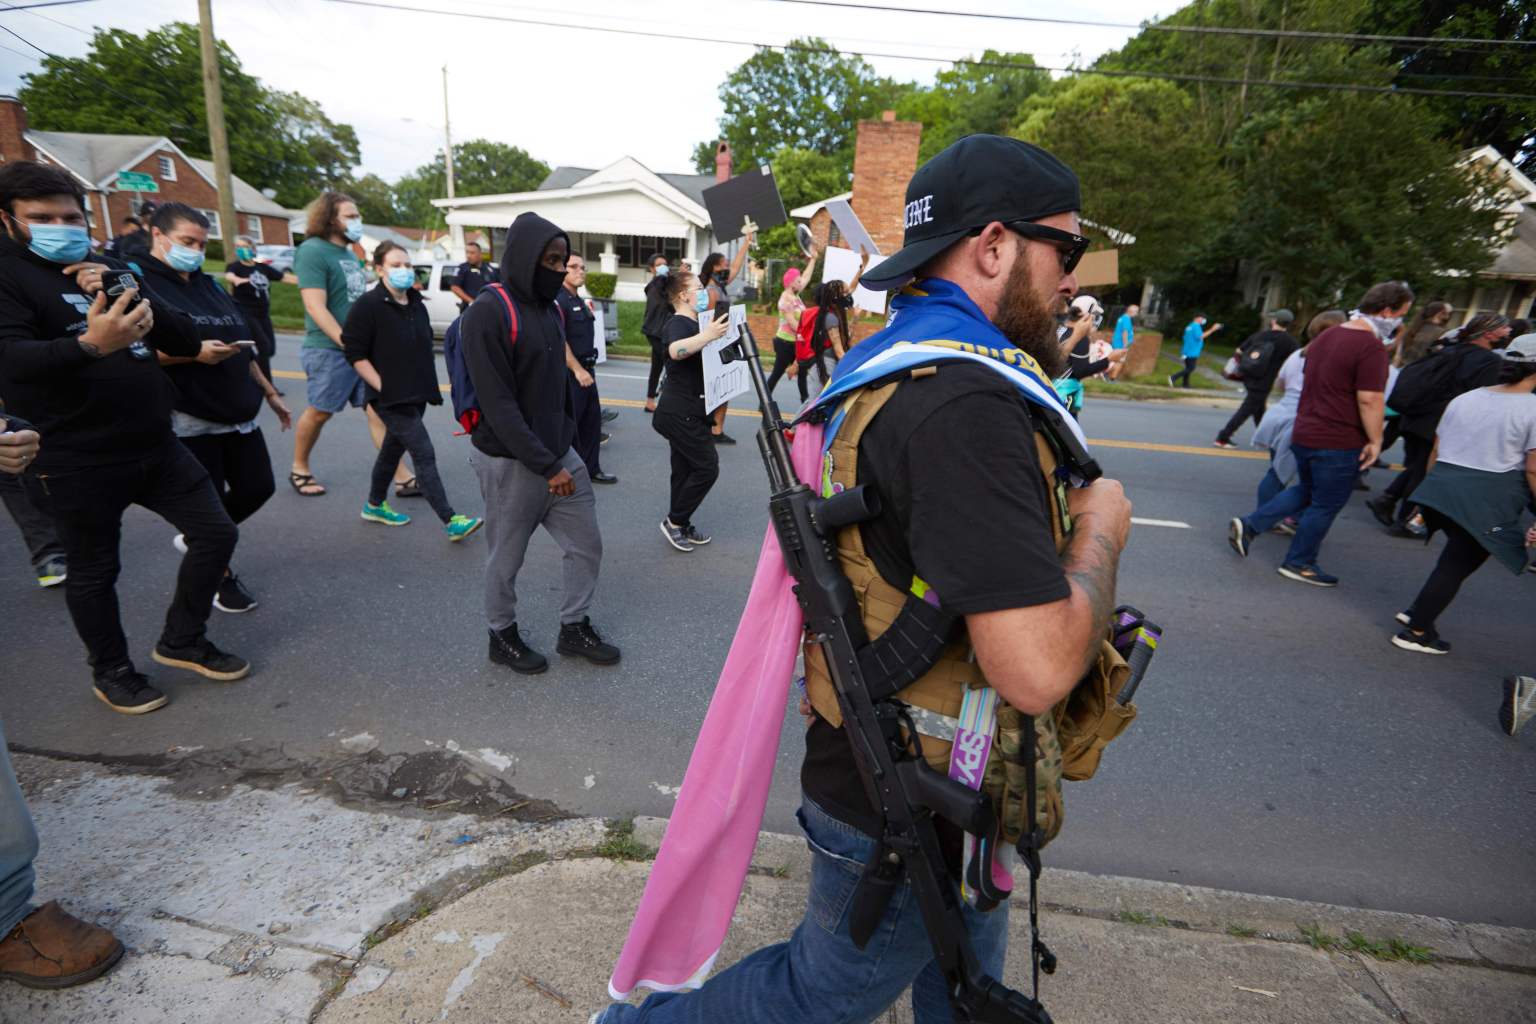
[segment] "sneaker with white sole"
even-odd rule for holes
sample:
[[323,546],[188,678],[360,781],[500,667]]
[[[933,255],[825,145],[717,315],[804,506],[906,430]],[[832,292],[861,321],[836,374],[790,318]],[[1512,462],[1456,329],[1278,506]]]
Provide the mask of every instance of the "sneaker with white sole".
[[1228,536],[1229,544],[1238,555],[1245,558],[1248,556],[1250,545],[1256,534],[1244,521],[1241,517],[1234,517],[1229,524],[1229,532]]
[[1536,679],[1528,676],[1511,676],[1503,681],[1503,698],[1500,705],[1499,718],[1501,726],[1508,735],[1514,736],[1532,717],[1536,717]]
[[1450,653],[1451,645],[1441,639],[1433,628],[1428,629],[1421,633],[1416,632],[1410,628],[1406,628],[1392,637],[1391,643],[1400,649],[1430,655],[1444,655]]
[[43,588],[51,588],[61,585],[66,581],[68,573],[66,560],[61,556],[55,556],[44,561],[36,570],[36,576],[39,586]]
[[1238,445],[1230,441],[1218,438],[1213,443],[1218,449],[1233,450],[1237,449]]
[[387,501],[376,505],[364,503],[360,518],[366,521],[373,522],[392,527],[404,526],[411,521],[410,516],[392,510]]
[[483,519],[476,517],[470,517],[460,514],[455,514],[444,527],[445,533],[451,542],[460,542],[480,529],[483,524]]
[[1277,572],[1284,577],[1295,581],[1322,588],[1329,588],[1336,587],[1338,583],[1338,578],[1322,571],[1318,566],[1306,566],[1283,564],[1277,568]]
[[221,580],[214,598],[213,606],[220,611],[231,614],[238,614],[250,611],[259,606],[259,602],[242,583],[238,577],[231,572]]
[[709,544],[713,538],[700,532],[695,524],[690,524],[685,531],[686,538],[692,544],[696,546]]
[[184,534],[179,533],[172,539],[173,547],[180,553],[184,555],[188,553],[188,546]]
[[664,518],[659,525],[661,531],[668,543],[678,551],[686,553],[694,551],[694,545],[689,539],[686,530],[677,526],[671,522],[669,518]]
[[1410,624],[1412,611],[1410,608],[1399,612],[1394,616],[1395,620],[1400,624],[1406,626]]

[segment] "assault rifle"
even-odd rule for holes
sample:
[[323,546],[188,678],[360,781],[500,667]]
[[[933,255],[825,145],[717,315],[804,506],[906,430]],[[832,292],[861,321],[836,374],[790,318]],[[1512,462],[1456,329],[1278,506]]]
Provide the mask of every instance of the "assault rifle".
[[933,770],[925,763],[907,706],[889,698],[930,668],[950,638],[956,618],[918,599],[910,599],[899,620],[873,643],[867,634],[852,587],[837,559],[835,540],[838,529],[871,519],[881,511],[877,492],[859,485],[824,499],[798,478],[792,465],[785,423],[768,389],[755,342],[744,324],[737,340],[720,351],[722,362],[745,361],[763,414],[757,441],[770,481],[770,517],[809,632],[825,656],[865,790],[886,823],[874,858],[867,864],[852,903],[850,929],[854,943],[863,949],[905,875],[913,887],[936,959],[946,979],[955,1021],[982,1024],[1052,1024],[1038,997],[1038,974],[1054,971],[1055,959],[1038,938],[1035,892],[1042,832],[1035,826],[1033,721],[1026,721],[1029,831],[1017,845],[1031,873],[1030,902],[1035,998],[1009,988],[984,972],[968,938],[958,886],[947,870],[936,827],[937,817],[980,839],[979,870],[966,879],[984,906],[997,904],[1009,894],[993,887],[990,868],[1000,830],[987,797]]

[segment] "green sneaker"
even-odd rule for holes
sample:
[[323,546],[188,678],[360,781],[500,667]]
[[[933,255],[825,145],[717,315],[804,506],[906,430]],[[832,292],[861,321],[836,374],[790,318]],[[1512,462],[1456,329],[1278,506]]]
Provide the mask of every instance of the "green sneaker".
[[444,525],[444,530],[450,542],[458,542],[466,538],[479,529],[483,524],[483,519],[456,514]]
[[361,518],[366,521],[376,522],[391,527],[407,525],[411,520],[409,516],[393,510],[386,501],[378,505],[374,505],[365,503],[361,513]]

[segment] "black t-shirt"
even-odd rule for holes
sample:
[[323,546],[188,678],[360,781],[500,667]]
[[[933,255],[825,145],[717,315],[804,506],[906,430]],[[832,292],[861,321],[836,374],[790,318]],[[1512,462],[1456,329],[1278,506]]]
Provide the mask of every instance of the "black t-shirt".
[[704,416],[704,385],[702,352],[680,360],[670,358],[670,349],[673,344],[696,336],[700,331],[699,321],[692,317],[674,313],[664,326],[662,337],[669,354],[666,365],[666,375],[656,407],[672,414]]
[[595,317],[585,300],[563,286],[556,297],[556,302],[561,308],[565,316],[566,338],[572,352],[576,359],[589,369],[594,365],[597,355],[595,344]]
[[[867,429],[860,444],[858,480],[874,486],[881,498],[883,513],[860,527],[866,548],[883,578],[905,592],[916,573],[932,588],[945,608],[961,615],[1051,603],[1071,595],[1054,542],[1050,519],[1051,499],[1039,466],[1029,412],[1013,386],[985,367],[961,363],[944,365],[935,376],[904,381]],[[870,834],[878,834],[880,819],[868,802],[846,732],[817,717],[807,734],[801,785],[810,798],[836,817]]]
[[254,263],[249,265],[236,261],[226,267],[226,272],[242,279],[244,283],[234,286],[233,297],[237,304],[263,312],[268,311],[270,303],[270,284],[282,281],[283,273],[266,264]]

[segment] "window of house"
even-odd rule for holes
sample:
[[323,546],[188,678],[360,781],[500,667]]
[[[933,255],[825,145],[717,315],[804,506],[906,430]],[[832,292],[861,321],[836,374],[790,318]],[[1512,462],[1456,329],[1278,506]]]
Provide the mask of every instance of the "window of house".
[[199,212],[203,214],[208,220],[210,224],[209,235],[209,239],[222,239],[222,234],[218,211],[210,209],[200,209]]
[[247,215],[246,220],[246,233],[254,243],[259,244],[263,242],[262,223],[261,217],[256,215]]
[[166,181],[176,181],[177,179],[175,163],[171,157],[167,156],[158,156],[159,179]]
[[600,267],[606,236],[589,234],[584,234],[582,238],[582,244],[580,250],[590,268]]

